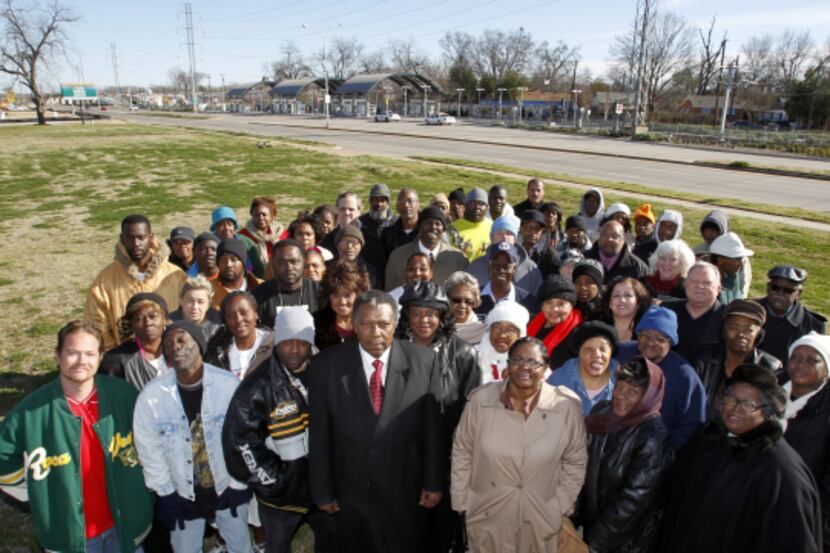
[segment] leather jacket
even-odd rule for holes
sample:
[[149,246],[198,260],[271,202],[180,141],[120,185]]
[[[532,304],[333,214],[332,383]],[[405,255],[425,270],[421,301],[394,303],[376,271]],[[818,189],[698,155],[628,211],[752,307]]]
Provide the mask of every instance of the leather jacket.
[[259,501],[269,507],[305,513],[310,505],[308,457],[308,431],[309,417],[306,387],[297,376],[289,373],[274,354],[251,369],[241,383],[229,405],[222,436],[224,454],[229,473],[241,481],[249,483]]
[[[671,439],[661,417],[653,417],[636,426],[610,434],[589,434],[588,445],[589,458],[584,486],[580,494],[577,507],[577,521],[584,526],[585,541],[596,553],[617,552],[649,552],[657,533],[668,483],[668,474],[674,458]],[[603,401],[591,411],[595,413],[612,408],[610,401]]]

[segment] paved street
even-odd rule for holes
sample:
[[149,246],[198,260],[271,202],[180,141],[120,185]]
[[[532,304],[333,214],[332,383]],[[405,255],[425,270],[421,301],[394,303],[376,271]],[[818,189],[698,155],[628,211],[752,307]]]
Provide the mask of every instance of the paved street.
[[[209,119],[154,118],[143,115],[117,114],[135,122],[179,125],[237,131],[266,136],[280,136],[325,142],[339,146],[344,153],[381,155],[402,158],[413,156],[439,156],[509,165],[530,171],[558,172],[576,176],[627,182],[721,198],[734,198],[747,201],[830,212],[830,182],[811,179],[765,175],[685,165],[697,160],[743,160],[757,164],[830,170],[829,162],[651,144],[461,124],[454,127],[429,127],[411,122],[384,124],[360,120],[332,119],[332,128],[326,130],[321,119],[285,116],[211,115]],[[666,163],[656,160],[672,160],[677,163]]]

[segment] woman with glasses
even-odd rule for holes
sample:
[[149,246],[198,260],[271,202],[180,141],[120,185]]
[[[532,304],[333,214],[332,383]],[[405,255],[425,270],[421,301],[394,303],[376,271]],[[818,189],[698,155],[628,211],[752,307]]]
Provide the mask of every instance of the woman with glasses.
[[824,551],[830,553],[830,386],[827,386],[830,363],[830,337],[812,332],[791,344],[786,369],[790,380],[783,386],[788,398],[785,410],[786,429],[784,435],[787,441],[799,454],[810,469],[817,483],[822,508]]
[[576,524],[584,527],[583,537],[593,552],[648,553],[657,535],[673,453],[671,438],[660,414],[665,384],[663,373],[657,365],[640,357],[621,365],[616,373],[617,381],[611,400],[598,403],[585,420],[588,433],[588,452],[589,458],[585,484],[578,500]]
[[471,395],[455,434],[452,453],[451,499],[453,509],[464,515],[470,550],[479,553],[506,551],[555,553],[564,517],[570,514],[584,480],[587,459],[585,427],[578,398],[568,389],[547,385],[543,378],[548,366],[547,349],[541,341],[527,336],[515,342],[509,350],[506,381],[490,383],[480,387]]
[[456,335],[470,344],[479,344],[487,328],[475,312],[475,308],[481,304],[479,284],[476,278],[465,271],[458,271],[451,274],[443,286],[450,303],[450,309],[455,319],[454,330]]
[[736,368],[724,384],[717,418],[703,426],[680,451],[673,469],[673,478],[667,500],[664,526],[658,551],[670,553],[725,553],[820,552],[822,548],[820,502],[815,481],[802,459],[784,439],[779,419],[784,416],[787,398],[771,371],[754,364],[745,364]]

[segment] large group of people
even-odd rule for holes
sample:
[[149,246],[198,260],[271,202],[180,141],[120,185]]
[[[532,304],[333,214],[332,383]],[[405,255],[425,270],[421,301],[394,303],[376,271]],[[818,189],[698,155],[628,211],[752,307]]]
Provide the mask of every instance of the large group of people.
[[87,294],[83,319],[63,325],[54,348],[59,377],[25,397],[0,423],[0,490],[29,504],[39,545],[50,552],[201,552],[205,536],[213,535],[217,551],[288,553],[299,526],[309,523],[316,552],[376,553],[545,552],[830,553],[830,338],[824,335],[825,319],[801,303],[808,272],[791,264],[762,267],[767,280],[765,297],[750,299],[753,252],[732,229],[725,213],[713,210],[699,224],[700,243],[692,246],[683,239],[683,214],[606,201],[600,189],[586,191],[574,214],[545,196],[545,184],[535,177],[527,183],[527,198],[511,206],[505,187],[458,189],[423,200],[415,188],[371,187],[366,213],[360,196],[346,190],[331,205],[314,206],[283,226],[274,197],[254,197],[243,226],[230,206],[220,206],[204,218],[206,230],[175,226],[164,243],[143,214],[123,218],[113,261],[96,276]]

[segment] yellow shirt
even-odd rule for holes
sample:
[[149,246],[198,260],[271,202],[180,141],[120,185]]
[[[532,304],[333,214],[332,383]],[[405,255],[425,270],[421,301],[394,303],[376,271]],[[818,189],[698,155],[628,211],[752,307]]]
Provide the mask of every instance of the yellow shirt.
[[462,219],[456,221],[452,224],[462,239],[462,243],[455,245],[464,252],[470,262],[485,254],[486,249],[490,243],[490,232],[492,224],[492,220],[486,218],[477,223]]

